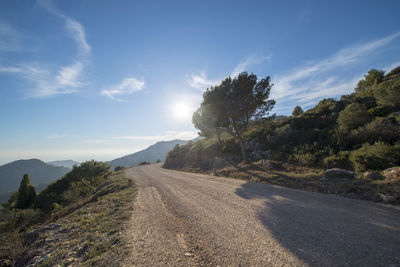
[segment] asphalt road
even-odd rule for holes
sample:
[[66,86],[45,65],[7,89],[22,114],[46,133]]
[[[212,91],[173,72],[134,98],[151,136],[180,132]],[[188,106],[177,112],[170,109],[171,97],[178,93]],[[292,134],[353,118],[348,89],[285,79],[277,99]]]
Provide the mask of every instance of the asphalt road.
[[309,192],[207,175],[186,173],[162,169],[160,165],[148,165],[128,169],[125,174],[135,180],[139,190],[130,224],[128,236],[131,241],[131,258],[122,265],[137,266],[326,266],[400,266],[400,208],[365,201],[348,199],[342,197]]

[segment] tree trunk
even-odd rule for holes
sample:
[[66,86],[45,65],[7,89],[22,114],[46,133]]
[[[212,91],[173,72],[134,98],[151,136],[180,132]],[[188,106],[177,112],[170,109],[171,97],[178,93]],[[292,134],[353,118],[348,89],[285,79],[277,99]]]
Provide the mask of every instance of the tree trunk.
[[241,148],[242,160],[246,165],[248,163],[248,159],[247,150],[246,150],[244,142],[241,136],[238,136],[237,138],[239,142]]

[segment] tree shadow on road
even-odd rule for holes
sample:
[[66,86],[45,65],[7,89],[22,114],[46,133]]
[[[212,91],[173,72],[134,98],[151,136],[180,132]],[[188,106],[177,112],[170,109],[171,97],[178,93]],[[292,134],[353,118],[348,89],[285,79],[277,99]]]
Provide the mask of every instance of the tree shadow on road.
[[306,263],[315,266],[386,266],[390,265],[399,266],[400,260],[400,209],[365,201],[348,199],[338,196],[313,193],[256,183],[248,182],[236,190],[236,194],[246,199],[265,199],[265,204],[263,209],[259,211],[258,217],[261,222],[280,244]]

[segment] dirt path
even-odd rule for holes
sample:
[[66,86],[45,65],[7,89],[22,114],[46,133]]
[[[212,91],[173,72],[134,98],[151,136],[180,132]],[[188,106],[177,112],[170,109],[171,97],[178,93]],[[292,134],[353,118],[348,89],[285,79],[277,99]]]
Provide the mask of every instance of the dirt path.
[[136,181],[139,191],[129,234],[132,243],[131,258],[122,265],[129,266],[206,266],[349,266],[400,266],[400,209],[369,202],[348,199],[331,195],[326,195],[212,176],[179,172],[162,169],[159,165],[148,165],[129,169],[125,173]]

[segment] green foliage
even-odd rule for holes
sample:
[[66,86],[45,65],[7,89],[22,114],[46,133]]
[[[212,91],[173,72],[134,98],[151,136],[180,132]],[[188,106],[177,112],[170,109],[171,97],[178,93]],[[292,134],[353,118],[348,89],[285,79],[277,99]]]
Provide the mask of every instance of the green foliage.
[[353,170],[353,165],[349,158],[350,154],[350,152],[348,151],[339,151],[341,152],[337,155],[332,155],[324,158],[323,163],[324,167],[327,168],[340,168],[349,170]]
[[176,145],[168,154],[165,162],[164,163],[164,167],[178,169],[186,167],[194,168],[198,168],[202,170],[209,170],[217,166],[221,166],[227,163],[225,161],[232,161],[239,162],[241,158],[240,155],[240,148],[232,137],[221,136],[220,142],[215,138],[211,138],[195,141],[197,142],[190,142],[187,144],[182,146]]
[[400,164],[400,147],[396,146],[392,146],[388,144],[382,142],[378,142],[371,145],[366,143],[360,148],[351,152],[350,158],[356,171],[376,170],[380,170],[384,169]]
[[292,113],[292,116],[298,116],[304,113],[303,109],[298,105],[294,108],[294,109]]
[[121,166],[116,166],[114,169],[115,172],[125,169],[125,167]]
[[219,135],[223,132],[228,133],[238,141],[240,145],[242,154],[242,161],[247,162],[248,158],[243,139],[243,134],[248,128],[251,120],[255,120],[262,117],[272,109],[275,103],[275,100],[268,100],[272,85],[269,76],[257,82],[257,76],[246,72],[242,72],[235,78],[228,77],[217,86],[209,88],[203,95],[203,100],[199,109],[193,115],[192,121],[195,127],[201,131],[200,134],[204,136],[210,137],[214,135]]
[[[201,141],[178,147],[169,153],[165,163],[165,167],[178,168],[194,168],[207,169],[224,164],[218,162],[217,158],[227,161],[239,162],[243,155],[243,147],[250,151],[251,160],[260,159],[260,156],[281,161],[288,161],[301,165],[317,167],[335,167],[360,170],[382,170],[399,162],[393,158],[400,143],[400,66],[385,75],[383,71],[371,70],[358,84],[355,92],[349,95],[343,95],[340,100],[330,99],[323,99],[314,107],[301,114],[300,109],[296,107],[292,116],[273,116],[266,118],[260,118],[256,116],[239,119],[239,125],[247,127],[239,127],[240,138],[235,134],[232,122],[236,119],[240,110],[244,110],[234,98],[236,87],[234,80],[228,79],[205,93],[201,106],[193,116],[193,123],[207,138]],[[254,76],[252,86],[257,82]],[[223,134],[229,133],[230,138]]]
[[17,195],[16,208],[23,209],[25,209],[31,207],[34,202],[36,197],[36,193],[34,188],[31,184],[29,174],[25,174],[20,184],[20,186]]
[[390,117],[384,118],[378,118],[354,130],[352,130],[346,138],[353,146],[358,144],[379,142],[377,141],[393,144],[398,140],[400,140],[400,125],[395,119]]
[[91,160],[80,164],[79,166],[75,165],[72,170],[59,180],[51,184],[39,194],[34,205],[44,211],[50,211],[53,207],[53,203],[57,203],[64,206],[73,201],[79,196],[87,194],[97,185],[110,174],[109,165],[103,162]]
[[337,121],[339,129],[344,132],[347,132],[358,127],[363,125],[368,122],[371,118],[368,113],[366,107],[362,104],[356,103],[352,103],[339,113],[339,116]]
[[147,165],[151,163],[147,161],[142,161],[144,162],[141,162],[137,165]]
[[375,91],[375,96],[377,100],[377,101],[380,105],[390,107],[394,110],[399,110],[400,108],[400,80],[398,77],[397,79],[393,79],[385,81],[376,86]]
[[363,90],[366,90],[379,83],[383,80],[384,75],[384,71],[373,69],[371,69],[368,73],[368,74],[364,76],[364,79],[360,80],[357,84],[356,88],[355,89],[356,92]]

